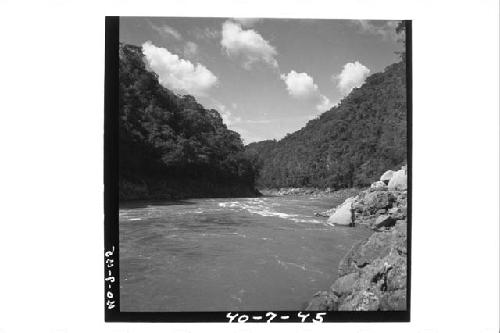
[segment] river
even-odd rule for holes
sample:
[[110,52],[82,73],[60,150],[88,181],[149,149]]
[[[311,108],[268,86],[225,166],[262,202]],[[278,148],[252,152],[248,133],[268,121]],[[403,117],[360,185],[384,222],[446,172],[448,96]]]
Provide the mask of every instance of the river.
[[325,196],[285,196],[273,197],[226,199],[195,199],[173,202],[139,202],[122,204],[119,211],[120,231],[120,289],[121,311],[235,311],[302,310],[317,290],[327,290],[336,278],[338,263],[355,242],[370,235],[371,231],[361,226],[354,228],[327,225],[327,218],[314,217],[314,212],[322,211],[342,203]]

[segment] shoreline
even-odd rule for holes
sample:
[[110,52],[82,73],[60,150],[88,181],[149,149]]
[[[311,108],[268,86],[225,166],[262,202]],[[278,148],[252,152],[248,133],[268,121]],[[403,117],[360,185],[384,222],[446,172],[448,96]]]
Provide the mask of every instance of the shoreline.
[[407,203],[406,172],[403,180],[401,171],[398,175],[399,187],[390,182],[388,187],[381,181],[374,183],[371,188],[361,192],[357,196],[349,198],[342,204],[326,212],[330,214],[329,221],[336,221],[341,222],[345,215],[345,207],[347,202],[352,215],[347,218],[353,219],[356,225],[362,225],[370,227],[375,232],[364,240],[358,242],[345,254],[338,267],[338,276],[328,290],[315,292],[305,310],[312,311],[403,311],[407,310]]
[[[361,192],[364,188],[346,188],[337,190],[333,190],[314,188],[305,188],[291,188],[271,189],[265,188],[261,189],[257,188],[250,190],[247,188],[243,191],[239,193],[228,193],[220,194],[205,193],[192,196],[188,196],[181,194],[172,194],[172,190],[167,191],[164,193],[153,195],[145,195],[142,192],[142,196],[137,195],[128,197],[122,197],[119,199],[120,205],[125,204],[131,204],[145,202],[161,203],[166,202],[181,202],[185,200],[208,199],[242,198],[276,197],[287,196],[314,196],[321,197],[342,198],[344,199],[353,195],[356,195]],[[328,217],[319,212],[317,212],[314,216]]]
[[353,194],[361,192],[364,188],[358,188],[354,187],[350,188],[344,188],[336,190],[329,188],[324,189],[320,188],[308,187],[285,187],[283,188],[262,188],[256,189],[261,193],[266,196],[301,196],[305,195],[320,196],[332,196],[337,195],[340,193],[344,193],[348,192]]
[[155,181],[150,179],[150,180],[135,181],[121,180],[119,184],[118,194],[119,198],[119,202],[146,201],[150,200],[153,201],[172,201],[189,199],[216,198],[228,198],[259,197],[263,194],[251,184],[238,183],[226,184],[217,184],[209,181],[191,180],[190,181],[168,180]]

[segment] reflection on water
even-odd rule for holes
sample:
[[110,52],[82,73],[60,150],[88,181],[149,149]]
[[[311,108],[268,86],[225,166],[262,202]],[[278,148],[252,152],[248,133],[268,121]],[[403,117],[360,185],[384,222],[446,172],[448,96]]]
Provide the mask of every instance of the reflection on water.
[[356,228],[334,227],[327,224],[325,219],[314,217],[313,212],[330,208],[338,203],[329,198],[305,197],[275,197],[236,199],[199,199],[176,202],[143,202],[124,205],[120,208],[120,265],[121,311],[157,311],[300,310],[316,291],[327,288],[335,280],[338,263],[354,242],[369,235],[370,231],[360,227]]

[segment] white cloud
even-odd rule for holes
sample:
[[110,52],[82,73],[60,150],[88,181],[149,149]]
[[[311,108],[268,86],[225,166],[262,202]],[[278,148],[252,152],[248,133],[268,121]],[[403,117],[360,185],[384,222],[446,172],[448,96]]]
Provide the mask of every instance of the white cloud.
[[[227,107],[226,104],[225,104],[218,100],[212,97],[208,97],[211,101],[213,106],[218,112],[220,114],[223,121],[225,125],[229,128],[233,126],[233,125],[241,122],[242,121],[241,117],[235,115],[233,111],[237,108],[233,107]],[[231,104],[234,105],[234,103]]]
[[213,73],[200,63],[194,64],[187,60],[182,59],[178,56],[170,52],[165,48],[156,47],[151,41],[146,41],[142,47],[142,51],[145,57],[148,67],[158,75],[160,84],[165,87],[181,93],[187,93],[199,96],[206,95],[207,91],[217,83],[217,78]]
[[224,107],[220,105],[218,108],[219,113],[221,116],[223,120],[224,124],[226,124],[226,126],[228,126],[232,124],[231,115],[232,117],[232,112]]
[[258,22],[262,20],[261,18],[235,18],[232,20],[236,21],[242,25],[240,26],[247,27],[252,27]]
[[268,124],[274,121],[277,122],[281,121],[281,119],[244,119],[241,117],[236,115],[238,107],[236,103],[231,103],[231,107],[227,107],[226,105],[215,99],[211,98],[212,102],[213,102],[216,109],[219,113],[224,123],[228,128],[238,132],[243,136],[248,137],[250,133],[242,128],[242,126]]
[[345,95],[349,94],[353,88],[359,87],[364,83],[367,76],[369,75],[370,71],[367,67],[357,61],[353,63],[347,63],[345,64],[341,73],[332,77],[332,80],[338,80],[337,86],[342,94]]
[[281,79],[285,82],[289,95],[295,98],[313,101],[315,103],[317,111],[325,111],[330,108],[332,104],[328,97],[321,94],[317,84],[315,84],[313,78],[309,74],[305,73],[298,73],[293,70],[286,74],[280,74]]
[[326,111],[333,107],[335,104],[331,102],[329,98],[323,95],[320,95],[319,98],[319,102],[317,102],[316,106],[316,110],[322,112]]
[[217,108],[223,120],[224,124],[229,127],[241,121],[241,117],[236,117],[234,116],[232,111],[223,104],[218,103]]
[[280,77],[285,83],[287,87],[288,92],[291,96],[299,98],[309,98],[313,97],[319,93],[319,88],[314,82],[313,78],[306,73],[298,73],[293,70],[286,74],[281,74]]
[[245,128],[237,126],[236,126],[231,129],[233,130],[240,134],[240,136],[244,144],[246,145],[250,143],[255,142],[266,140],[266,137],[258,136],[253,134],[248,130]]
[[158,26],[151,24],[151,27],[156,31],[163,37],[172,37],[177,40],[182,40],[182,36],[177,30],[170,26],[166,25]]
[[192,59],[196,59],[198,52],[199,47],[195,42],[184,39],[180,32],[174,28],[168,25],[163,25],[159,26],[152,23],[153,22],[148,21],[152,29],[156,31],[164,40],[172,51],[179,54],[183,54],[187,58]]
[[275,68],[279,67],[275,57],[277,53],[276,49],[257,32],[252,29],[244,30],[240,24],[232,21],[227,21],[223,23],[221,44],[229,56],[240,56],[244,61],[243,65],[245,69],[249,70],[255,62],[263,62]]
[[359,20],[355,20],[354,23],[359,25],[361,32],[380,36],[384,39],[391,39],[397,41],[400,37],[395,30],[397,26],[400,21],[381,21]]

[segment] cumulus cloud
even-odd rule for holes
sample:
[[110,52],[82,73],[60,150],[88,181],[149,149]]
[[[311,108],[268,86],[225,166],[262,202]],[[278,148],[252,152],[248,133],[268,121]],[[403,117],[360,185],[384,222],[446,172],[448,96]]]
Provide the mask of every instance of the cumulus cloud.
[[314,82],[313,78],[306,73],[298,73],[293,70],[286,74],[281,74],[281,78],[285,83],[287,87],[288,92],[291,96],[299,98],[309,98],[319,93],[318,87]]
[[252,27],[258,22],[262,20],[261,18],[235,18],[232,20],[236,21],[242,25],[240,26],[247,27]]
[[351,92],[352,89],[360,87],[365,81],[366,77],[369,75],[370,71],[367,67],[357,61],[353,63],[347,63],[345,64],[341,73],[332,77],[333,80],[338,80],[337,86],[342,94],[346,95]]
[[262,62],[267,64],[274,68],[279,67],[275,57],[277,53],[276,49],[257,32],[252,29],[244,30],[240,24],[232,21],[224,21],[222,28],[222,35],[221,44],[223,48],[229,56],[241,57],[244,68],[248,70],[251,69],[252,65],[257,62]]
[[332,105],[331,101],[325,96],[321,94],[317,84],[315,84],[313,78],[309,74],[305,73],[298,73],[293,70],[286,74],[280,74],[281,79],[285,82],[287,90],[290,96],[299,99],[309,100],[315,103],[317,111],[324,111],[331,107]]
[[160,84],[165,87],[180,93],[187,93],[199,96],[206,95],[207,91],[217,83],[217,78],[213,73],[200,63],[194,64],[187,60],[182,59],[178,56],[170,52],[165,48],[157,47],[150,41],[146,41],[142,46],[142,50],[149,69],[158,75]]

